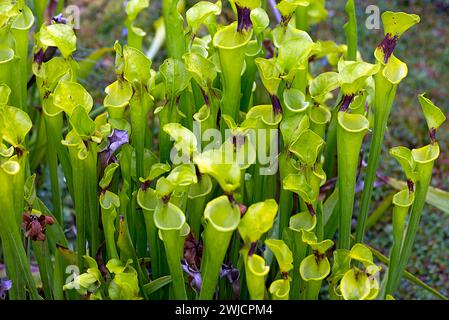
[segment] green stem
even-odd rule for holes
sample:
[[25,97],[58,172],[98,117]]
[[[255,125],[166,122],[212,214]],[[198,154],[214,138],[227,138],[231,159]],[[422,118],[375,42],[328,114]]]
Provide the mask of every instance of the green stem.
[[74,201],[76,217],[76,227],[77,233],[76,237],[77,249],[77,256],[78,266],[81,271],[84,267],[84,261],[83,257],[86,253],[86,214],[85,189],[84,191],[86,171],[85,173],[83,161],[78,158],[77,154],[77,150],[73,150],[70,147],[70,154],[71,166],[73,170],[73,174],[72,179],[73,179],[74,195]]
[[321,280],[319,281],[311,280],[306,283],[306,292],[305,296],[306,300],[318,300],[319,293],[322,285],[322,281]]
[[130,102],[131,121],[132,131],[132,143],[135,149],[136,155],[136,173],[138,178],[143,177],[144,171],[144,157],[145,139],[147,127],[147,118],[152,106],[151,98],[143,87],[139,92],[136,92]]
[[292,232],[294,235],[293,251],[293,255],[294,259],[293,264],[292,286],[290,292],[290,296],[291,300],[299,300],[301,295],[301,289],[303,281],[299,272],[300,265],[302,261],[305,257],[307,252],[307,244],[303,242],[301,238],[303,233],[299,232]]
[[154,211],[143,209],[144,216],[146,225],[147,237],[149,244],[153,280],[159,278],[162,274],[162,270],[161,261],[162,257],[161,250],[161,241],[158,235],[158,230],[154,222]]
[[21,13],[16,18],[12,26],[11,31],[15,39],[15,55],[19,58],[18,62],[19,70],[19,76],[20,81],[15,81],[17,84],[20,104],[16,106],[23,110],[27,110],[27,85],[29,72],[28,63],[28,39],[29,31],[34,23],[34,18],[33,14],[26,4],[22,9]]
[[412,207],[406,233],[401,252],[400,259],[398,266],[398,270],[393,276],[393,280],[391,288],[391,292],[395,292],[399,286],[401,277],[406,267],[412,252],[415,237],[418,229],[428,190],[432,176],[434,161],[429,161],[431,162],[417,164],[418,173],[420,177],[416,184],[415,200]]
[[[238,208],[231,204],[224,207],[225,200],[220,197],[210,202],[206,208],[205,213],[207,224],[202,234],[204,242],[204,253],[201,267],[202,281],[203,281],[199,298],[201,300],[211,300],[214,296],[221,267],[230,243],[234,230],[237,228],[240,217],[240,212]],[[217,207],[213,206],[217,203]],[[222,200],[220,204],[219,200]]]
[[180,243],[182,239],[180,235],[180,230],[164,230],[160,230],[163,240],[167,259],[172,279],[173,298],[177,300],[187,300],[187,297],[184,279],[181,263],[182,256],[181,256],[179,248],[181,244]]
[[179,0],[162,0],[162,7],[164,19],[166,34],[166,45],[169,57],[181,60],[182,56],[186,51],[187,44],[186,39],[184,35],[183,19],[177,8],[178,6]]
[[45,10],[47,6],[48,0],[34,0],[34,10],[36,14],[37,20],[37,28],[39,29],[42,25],[44,22],[44,16]]
[[341,249],[350,249],[350,241],[352,218],[355,193],[356,178],[359,160],[359,155],[362,142],[365,135],[368,129],[368,120],[362,116],[339,112],[337,133],[338,177],[339,201],[340,210],[339,214],[340,220],[339,226],[338,247]]
[[299,6],[296,10],[296,28],[300,30],[302,30],[308,32],[309,28],[308,13],[308,6]]
[[116,219],[117,213],[115,207],[111,206],[110,208],[105,208],[101,205],[101,213],[102,223],[104,230],[104,234],[105,238],[106,248],[108,259],[119,259],[119,257],[116,245],[115,236],[115,231]]
[[35,254],[37,262],[39,267],[39,271],[43,287],[45,298],[47,300],[53,300],[53,273],[50,271],[52,267],[51,262],[51,258],[49,253],[49,249],[48,242],[40,242],[32,241],[33,251]]
[[352,61],[356,61],[357,57],[358,41],[358,33],[357,20],[355,8],[354,0],[348,0],[345,7],[346,13],[348,14],[349,20],[344,26],[345,34],[346,34],[348,50],[347,53],[347,60]]
[[85,190],[85,200],[87,204],[87,209],[89,220],[89,224],[87,228],[89,236],[89,246],[91,254],[95,254],[99,246],[100,242],[99,235],[100,235],[99,228],[99,208],[97,192],[98,181],[97,180],[97,147],[95,143],[89,141],[89,153],[88,158],[84,160],[84,169],[86,174],[84,190]]
[[61,140],[60,133],[62,129],[63,122],[62,113],[54,116],[50,116],[44,112],[44,118],[47,137],[47,158],[49,169],[52,201],[53,207],[53,213],[59,223],[63,224],[62,206],[61,202],[59,181],[58,172],[58,155],[57,151],[58,147],[58,144],[61,144]]
[[359,214],[357,222],[356,237],[357,242],[363,242],[364,236],[366,229],[366,222],[368,217],[369,207],[371,202],[374,183],[375,182],[377,169],[379,165],[383,142],[390,113],[396,93],[397,85],[393,85],[380,73],[374,77],[375,79],[376,91],[374,105],[375,114],[374,119],[374,130],[372,140],[369,149],[369,156],[367,169],[364,182],[364,187],[361,199]]

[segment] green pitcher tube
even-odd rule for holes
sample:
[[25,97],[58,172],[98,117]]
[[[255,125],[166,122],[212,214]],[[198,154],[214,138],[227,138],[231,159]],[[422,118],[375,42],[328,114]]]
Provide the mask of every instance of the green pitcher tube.
[[108,190],[100,195],[100,199],[99,200],[101,208],[101,219],[104,231],[105,240],[108,259],[119,259],[119,257],[116,246],[115,237],[115,229],[117,214],[116,208],[120,205],[119,197]]
[[10,86],[11,79],[9,78],[11,77],[12,65],[14,61],[14,51],[11,49],[0,49],[0,84],[6,84],[12,89]]
[[420,221],[432,175],[433,168],[435,160],[440,156],[440,149],[438,143],[435,143],[419,149],[412,150],[413,158],[416,164],[416,169],[418,177],[415,187],[415,199],[411,211],[403,246],[401,253],[398,272],[397,272],[391,288],[392,292],[396,291],[400,281],[402,274],[405,269],[410,257],[413,247],[414,240],[419,226]]
[[270,269],[266,264],[264,259],[260,256],[256,254],[252,254],[251,256],[248,256],[248,249],[243,249],[240,253],[244,256],[245,268],[245,273],[246,281],[251,300],[263,300],[265,296],[266,289],[265,288],[265,276],[268,275]]
[[187,300],[184,278],[181,264],[182,256],[179,249],[183,240],[181,236],[181,232],[186,219],[184,213],[176,206],[170,203],[160,203],[156,208],[154,215],[154,223],[160,232],[160,236],[163,241],[170,273],[172,277],[172,287],[173,297],[178,300]]
[[364,136],[369,131],[369,122],[364,116],[340,111],[338,115],[337,142],[338,170],[338,179],[340,214],[338,245],[339,249],[350,249],[350,245],[351,225],[354,201],[356,178],[357,170],[359,162],[359,155]]
[[240,211],[238,207],[230,202],[227,196],[222,196],[209,202],[206,207],[204,214],[206,225],[202,235],[204,242],[204,253],[201,267],[202,279],[203,281],[199,298],[201,300],[209,300],[213,298],[221,268],[223,262],[233,233],[237,229],[240,219]]
[[187,44],[186,39],[184,35],[183,19],[178,10],[179,0],[162,0],[162,8],[165,26],[166,34],[166,42],[168,54],[171,57],[177,59],[181,59],[186,50]]
[[394,85],[383,76],[382,72],[380,72],[374,76],[376,91],[374,102],[374,124],[372,140],[370,147],[367,172],[366,173],[364,183],[364,187],[361,200],[359,218],[357,224],[356,241],[361,242],[365,233],[366,221],[368,216],[369,206],[372,195],[373,188],[376,177],[376,173],[380,160],[380,158],[388,121],[397,89],[397,84]]
[[154,212],[158,201],[155,190],[150,188],[145,189],[141,187],[137,194],[137,202],[142,209],[146,226],[147,236],[150,252],[152,271],[154,279],[162,276],[162,269],[161,262],[162,256],[161,249],[162,243],[158,235],[158,231],[154,221]]
[[[30,269],[28,258],[25,251],[20,234],[20,226],[17,222],[15,211],[14,196],[14,188],[21,187],[10,183],[11,178],[22,170],[17,162],[9,160],[3,163],[0,169],[0,184],[2,191],[0,194],[0,205],[2,209],[2,214],[0,214],[0,237],[1,237],[7,272],[13,282],[13,287],[11,293],[12,298],[26,300],[26,294],[25,287],[27,288],[33,300],[39,299],[39,297]],[[23,183],[21,188],[24,188]]]
[[393,246],[391,250],[386,291],[386,294],[390,294],[392,293],[390,289],[391,283],[396,271],[400,257],[406,223],[407,214],[414,201],[414,192],[407,189],[396,194],[393,198],[394,209],[393,210]]
[[138,178],[143,177],[144,163],[144,159],[145,137],[148,131],[147,124],[147,118],[153,104],[151,98],[144,87],[138,92],[136,92],[130,102],[131,123],[132,129],[132,140],[135,147],[136,155],[136,173]]
[[231,116],[234,120],[238,120],[239,110],[240,110],[241,88],[241,73],[243,69],[246,53],[246,48],[252,36],[252,30],[247,30],[237,31],[237,23],[234,23],[221,29],[216,33],[213,39],[213,44],[218,50],[221,68],[222,76],[223,95],[222,98],[222,113]]
[[317,222],[316,215],[312,216],[308,211],[304,211],[295,215],[290,218],[289,227],[289,231],[293,236],[292,246],[293,256],[293,269],[292,286],[290,292],[290,298],[293,300],[297,300],[300,298],[301,290],[304,281],[301,278],[299,270],[302,260],[306,257],[307,251],[307,244],[302,240],[304,232],[311,232],[315,229]]
[[20,81],[15,81],[19,90],[18,90],[17,94],[19,98],[20,105],[15,106],[26,111],[27,101],[27,86],[29,70],[28,67],[28,38],[29,32],[34,23],[34,16],[32,12],[28,6],[24,6],[21,13],[17,16],[13,23],[11,27],[11,31],[14,37],[15,41],[15,53],[19,60],[17,61],[19,68],[19,75]]
[[62,211],[62,207],[60,195],[59,179],[58,174],[58,147],[61,143],[61,137],[60,132],[62,132],[63,122],[63,118],[62,111],[52,114],[50,108],[51,103],[47,98],[43,103],[43,116],[47,137],[47,159],[49,168],[50,180],[52,195],[53,213],[56,219],[61,224],[63,220]]

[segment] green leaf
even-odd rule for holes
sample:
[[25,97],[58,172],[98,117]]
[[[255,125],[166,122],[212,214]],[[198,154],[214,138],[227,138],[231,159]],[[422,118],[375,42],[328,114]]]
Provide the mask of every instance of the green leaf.
[[308,211],[304,211],[295,215],[290,218],[289,227],[292,230],[299,232],[302,230],[310,232],[313,231],[316,225],[317,221],[316,215],[311,215]]
[[0,107],[0,141],[4,140],[10,144],[14,147],[23,146],[25,142],[25,138],[27,134],[28,134],[32,127],[32,122],[30,118],[27,113],[17,108],[8,106]]
[[129,20],[134,21],[137,17],[141,11],[149,7],[149,0],[130,0],[126,5],[126,6],[125,10]]
[[301,163],[307,166],[311,166],[315,164],[320,153],[325,144],[325,142],[321,137],[311,130],[307,129],[301,133],[298,139],[289,147],[289,151],[296,155],[299,159]]
[[279,265],[280,271],[283,273],[287,273],[293,269],[293,255],[291,251],[285,243],[284,241],[276,239],[269,239],[265,241],[265,243],[269,249],[273,252]]
[[421,148],[412,150],[412,154],[414,161],[418,164],[425,164],[430,163],[434,161],[438,158],[440,154],[440,150],[439,146],[436,142],[435,144],[431,144]]
[[137,271],[129,264],[133,261],[130,258],[124,266],[121,261],[117,259],[111,259],[106,266],[113,274],[114,272],[114,277],[110,283],[108,290],[109,298],[112,300],[138,300],[142,298],[139,295],[139,284]]
[[[285,37],[278,51],[278,60],[280,65],[286,73],[294,72],[299,69],[304,69],[310,57],[313,55],[317,48],[316,44],[312,40],[308,34],[303,31],[297,30],[291,33],[290,34],[286,33]],[[299,47],[302,50],[298,50]],[[292,77],[293,75],[289,76]]]
[[139,206],[145,210],[152,211],[154,211],[159,203],[159,199],[155,190],[151,188],[146,188],[148,189],[142,190],[141,187],[137,193],[137,202]]
[[292,16],[292,15],[299,6],[305,7],[309,6],[311,1],[295,0],[281,0],[276,6],[276,8],[280,11],[282,16],[284,17],[288,17]]
[[347,61],[341,60],[338,64],[339,77],[340,85],[342,90],[345,95],[350,95],[358,93],[358,91],[362,90],[366,85],[365,83],[368,77],[372,76],[377,73],[380,69],[380,65],[376,64],[372,64],[361,61]]
[[0,106],[3,106],[8,104],[9,98],[11,93],[11,89],[5,84],[0,84]]
[[278,90],[279,85],[281,81],[280,77],[282,73],[282,69],[278,64],[276,59],[272,58],[273,59],[256,58],[255,61],[257,67],[263,84],[270,95],[276,95]]
[[123,70],[124,78],[135,86],[137,82],[138,83],[144,86],[148,85],[150,80],[152,76],[151,69],[151,60],[146,57],[142,52],[135,48],[124,45],[123,49],[123,57],[124,63]]
[[272,283],[269,288],[269,292],[272,294],[273,300],[288,300],[290,291],[290,281],[288,280],[280,279],[273,282]]
[[371,251],[365,246],[361,244],[355,244],[352,248],[349,254],[350,258],[357,261],[361,262],[366,266],[373,265],[373,256]]
[[[382,72],[383,76],[389,81],[393,84],[399,84],[408,74],[408,67],[405,63],[400,60],[393,54],[392,54],[388,62]],[[380,52],[376,48],[376,53]]]
[[17,174],[20,170],[20,163],[14,160],[9,160],[4,162],[0,165],[0,168],[6,173],[12,176]]
[[215,64],[211,61],[205,57],[197,53],[191,52],[183,55],[183,59],[186,69],[197,83],[204,89],[212,87],[212,83],[217,76],[217,70]]
[[193,153],[197,151],[197,140],[194,134],[188,129],[184,127],[178,123],[171,123],[164,125],[163,130],[171,137],[174,142],[174,147],[179,151],[185,156],[189,156],[190,157]]
[[435,129],[436,130],[446,121],[446,117],[444,113],[431,101],[427,98],[426,99],[425,94],[422,94],[418,96],[421,106],[429,128],[429,130]]
[[260,128],[266,128],[267,126],[271,127],[275,127],[281,122],[282,118],[282,114],[280,113],[276,114],[274,113],[272,105],[259,105],[257,106],[253,106],[248,112],[246,116],[246,121],[241,125],[243,126],[249,123],[252,123],[251,119],[261,120],[256,122],[256,125]]
[[93,106],[93,100],[91,96],[87,91],[81,84],[75,82],[65,81],[59,83],[56,88],[53,94],[53,102],[55,106],[62,110],[71,118],[72,113],[76,107],[80,107],[84,108],[86,112],[90,112]]
[[333,247],[334,243],[332,240],[327,239],[320,242],[313,243],[309,243],[309,244],[313,251],[314,251],[320,254],[320,255],[324,255],[329,249]]
[[416,165],[411,150],[405,147],[399,146],[400,147],[395,147],[391,149],[390,150],[390,154],[398,161],[405,173],[408,179],[413,180],[411,181],[416,181],[417,177],[417,173],[415,171]]
[[204,213],[204,219],[209,223],[217,230],[221,232],[231,232],[237,229],[239,225],[240,219],[240,211],[238,206],[232,204],[229,200],[227,196],[221,196],[209,202],[206,206]]
[[182,61],[169,58],[160,66],[159,71],[162,75],[164,79],[165,83],[165,87],[168,95],[171,99],[178,97],[186,88],[190,84],[191,77],[189,73],[186,69],[184,64]]
[[99,201],[101,206],[105,209],[110,209],[113,207],[117,208],[120,207],[120,198],[114,193],[107,190],[108,191],[106,191],[100,195]]
[[191,28],[193,34],[196,34],[201,26],[201,25],[205,24],[208,19],[213,15],[220,15],[222,7],[221,0],[219,0],[215,3],[207,1],[200,1],[196,3],[190,8],[186,12],[186,18],[188,26]]
[[237,189],[240,185],[241,174],[240,167],[236,162],[227,163],[222,149],[210,149],[194,157],[194,161],[197,165],[200,172],[204,174],[208,174],[214,178],[220,185],[224,192],[231,193]]
[[105,91],[107,95],[104,100],[105,107],[122,108],[126,107],[129,103],[133,94],[133,90],[131,84],[125,81],[118,80],[113,83],[107,87],[106,87]]
[[266,264],[264,258],[256,254],[254,254],[248,257],[248,268],[251,273],[257,276],[266,276],[268,273],[270,268]]
[[331,270],[329,260],[326,258],[320,259],[322,260],[316,258],[315,255],[310,255],[302,260],[300,266],[300,273],[302,278],[306,281],[317,281],[325,279],[329,274]]
[[76,106],[73,110],[70,119],[70,123],[79,136],[85,139],[91,137],[94,133],[96,128],[95,126],[95,122],[90,118],[88,114],[84,108],[80,106]]
[[[443,190],[430,186],[426,198],[426,202],[431,205],[432,205],[447,214],[449,214],[449,193]],[[401,190],[407,187],[406,182],[400,181],[392,178],[388,178],[388,184],[397,190]]]
[[191,199],[199,198],[207,195],[212,191],[213,185],[211,178],[207,175],[200,175],[198,178],[198,183],[190,186],[188,197]]
[[144,284],[144,289],[148,296],[158,291],[164,287],[168,285],[172,282],[172,278],[169,274],[169,276],[163,276],[156,279],[145,285]]
[[365,273],[357,269],[351,269],[346,272],[341,281],[341,290],[344,300],[365,300],[369,296],[371,289],[371,285],[369,279]]
[[117,163],[111,163],[105,168],[103,176],[99,183],[99,186],[103,189],[107,188],[110,185],[113,178],[115,172],[119,166],[119,164]]
[[180,186],[186,186],[190,185],[195,184],[198,182],[196,173],[195,168],[193,164],[181,164],[173,169],[167,177],[167,180],[171,182],[173,185]]
[[385,35],[389,34],[393,36],[401,37],[407,30],[416,24],[420,23],[420,16],[413,14],[409,14],[402,12],[395,12],[387,11],[382,14],[382,19]]
[[271,199],[263,202],[256,203],[250,206],[245,214],[241,220],[238,228],[240,234],[242,238],[245,243],[253,243],[259,239],[267,232],[272,228],[278,209],[278,206],[275,200]]
[[168,172],[170,172],[171,168],[170,165],[161,163],[157,163],[152,165],[150,171],[149,176],[145,179],[141,179],[141,182],[150,181],[152,181],[164,174]]
[[53,24],[49,25],[43,25],[38,34],[38,38],[40,43],[47,47],[53,46],[58,48],[61,52],[64,58],[68,58],[76,49],[76,37],[73,29],[71,25],[65,24]]
[[253,29],[255,34],[258,35],[262,33],[268,26],[270,21],[269,22],[269,17],[266,11],[263,9],[259,7],[252,10],[250,14],[251,21],[253,25]]
[[154,221],[157,228],[163,230],[169,231],[170,230],[181,230],[186,220],[185,216],[181,209],[175,205],[171,203],[164,204],[160,203],[156,208],[154,216]]
[[306,97],[302,91],[298,89],[291,87],[293,88],[286,88],[283,93],[283,96],[285,105],[289,110],[293,112],[298,113],[305,111],[310,106],[310,102],[306,100]]
[[320,103],[324,101],[328,93],[332,92],[340,86],[339,78],[339,74],[335,72],[327,72],[319,75],[312,80],[310,86],[310,94],[314,100]]
[[316,196],[313,189],[307,181],[304,175],[300,174],[289,174],[283,181],[283,186],[284,190],[292,191],[298,194],[305,202],[310,204],[314,201]]

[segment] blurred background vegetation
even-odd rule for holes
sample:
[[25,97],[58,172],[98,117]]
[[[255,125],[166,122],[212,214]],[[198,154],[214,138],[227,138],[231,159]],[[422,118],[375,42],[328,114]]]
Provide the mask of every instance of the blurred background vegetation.
[[[409,75],[400,85],[392,113],[384,147],[383,160],[379,171],[384,175],[402,179],[401,170],[395,161],[388,155],[388,148],[399,145],[417,147],[428,143],[427,129],[416,96],[424,91],[447,114],[449,110],[449,27],[449,0],[396,0],[379,0],[374,3],[383,11],[389,10],[415,13],[421,16],[421,23],[409,31],[400,42],[395,54],[409,65]],[[449,215],[427,206],[425,210],[408,270],[430,285],[441,290],[443,294],[449,295]],[[125,18],[122,0],[70,0],[67,4],[75,4],[81,8],[81,29],[77,30],[78,46],[77,58],[81,60],[97,49],[104,47],[112,47],[115,40],[126,41],[125,31],[123,25]],[[327,20],[313,27],[311,34],[314,40],[333,40],[340,44],[345,42],[342,27],[346,20],[344,9],[344,1],[326,1],[329,15]],[[383,37],[383,30],[368,30],[365,26],[365,22],[369,15],[365,9],[374,2],[357,0],[357,13],[359,20],[359,41],[360,51],[364,60],[374,62],[373,51]],[[114,55],[108,55],[97,64],[93,73],[84,84],[94,97],[97,104],[101,104],[104,97],[104,88],[115,80]],[[445,123],[445,128],[439,131],[442,153],[434,172],[433,186],[449,191],[449,124]],[[368,235],[370,243],[387,255],[392,242],[391,207],[377,224],[371,229]],[[140,15],[137,24],[147,32],[144,45],[148,49],[154,35],[154,23],[161,14],[161,0],[152,0],[150,9]],[[405,299],[431,299],[430,295],[421,289],[404,281],[399,295]],[[394,191],[390,186],[381,185],[376,188],[374,196],[379,203]],[[154,60],[153,65],[157,67],[161,62],[165,54],[163,48]],[[188,6],[197,0],[186,0]],[[232,13],[222,15],[232,18]]]

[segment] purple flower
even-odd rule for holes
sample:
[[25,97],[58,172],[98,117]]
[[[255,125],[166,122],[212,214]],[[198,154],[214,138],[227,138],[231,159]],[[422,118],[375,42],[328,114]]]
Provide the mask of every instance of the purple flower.
[[227,280],[232,284],[237,281],[238,281],[240,277],[240,273],[238,269],[234,268],[230,265],[223,264],[220,272],[220,276],[221,278],[226,277]]
[[196,292],[200,292],[202,284],[202,281],[201,272],[197,270],[188,264],[186,259],[182,259],[181,263],[183,271],[189,275],[190,281],[190,285]]
[[12,281],[10,280],[4,280],[0,279],[0,300],[5,300],[6,296],[6,292],[10,290],[12,287]]
[[240,276],[240,271],[236,268],[235,268],[231,265],[223,264],[220,273],[220,277],[222,278],[226,278],[231,285],[232,287],[234,299],[238,299],[240,295],[240,280],[239,282]]
[[127,131],[126,130],[122,130],[114,129],[112,133],[108,138],[108,144],[106,148],[100,153],[100,158],[103,164],[106,166],[113,161],[115,161],[114,154],[122,145],[129,143],[129,135]]

